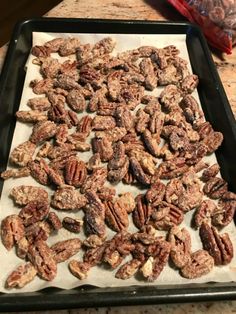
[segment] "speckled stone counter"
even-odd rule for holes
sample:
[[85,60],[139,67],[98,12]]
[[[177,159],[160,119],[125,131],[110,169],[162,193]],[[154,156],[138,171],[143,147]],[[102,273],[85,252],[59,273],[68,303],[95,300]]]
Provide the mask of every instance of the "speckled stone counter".
[[[46,16],[51,17],[80,18],[94,18],[117,19],[163,20],[179,21],[184,19],[173,9],[167,4],[165,0],[81,0],[64,0],[57,6],[47,13]],[[222,313],[227,314],[236,312],[236,301],[224,301],[212,303],[198,303],[146,306],[137,306],[125,307],[121,305],[114,308],[97,308],[73,310],[53,311],[49,314],[73,314],[77,313],[84,314],[121,314],[125,313],[136,314],[163,313],[179,314],[186,313],[190,314],[197,313]],[[236,46],[232,55],[228,55],[222,54],[212,51],[213,57],[233,111],[236,117]],[[3,63],[7,47],[7,44],[0,49],[0,69]],[[26,312],[29,313],[41,313],[39,312]],[[47,314],[47,311],[42,312]]]

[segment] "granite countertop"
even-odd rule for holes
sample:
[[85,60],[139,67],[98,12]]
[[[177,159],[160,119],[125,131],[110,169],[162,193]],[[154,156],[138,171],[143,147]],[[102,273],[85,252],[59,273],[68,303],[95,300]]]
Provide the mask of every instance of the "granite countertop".
[[[171,7],[164,0],[80,0],[65,0],[48,12],[45,16],[50,17],[81,18],[127,19],[152,20],[169,20],[176,21],[185,19],[180,15]],[[186,313],[190,314],[195,313],[222,313],[227,314],[236,312],[236,301],[221,301],[219,302],[208,302],[181,304],[140,306],[134,306],[126,307],[122,306],[111,308],[110,307],[97,309],[98,308],[74,310],[51,311],[50,314],[58,313],[59,314],[73,314],[77,313],[84,314],[118,314],[125,313],[144,314],[160,312],[175,314]],[[233,111],[236,117],[236,75],[235,71],[236,67],[236,46],[231,55],[222,54],[212,50],[212,54],[227,95]],[[0,68],[2,66],[7,48],[7,45],[0,48]],[[45,311],[41,313],[47,313]]]

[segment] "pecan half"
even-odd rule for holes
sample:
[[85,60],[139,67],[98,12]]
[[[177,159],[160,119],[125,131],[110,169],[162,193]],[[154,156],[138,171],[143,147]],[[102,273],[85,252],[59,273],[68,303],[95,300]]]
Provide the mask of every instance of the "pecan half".
[[56,262],[53,257],[53,252],[44,241],[38,241],[31,245],[30,245],[28,253],[28,257],[31,262],[36,269],[38,274],[41,278],[45,280],[50,281],[54,279],[57,273],[57,266]]
[[62,224],[61,221],[55,212],[51,212],[48,214],[47,221],[49,223],[50,227],[52,227],[53,230],[57,231],[62,228]]
[[21,205],[26,205],[30,202],[39,200],[48,202],[48,194],[44,189],[39,187],[33,186],[20,185],[20,186],[15,187],[11,190],[10,194],[16,204]]
[[41,221],[48,215],[50,208],[48,203],[44,201],[33,201],[35,202],[30,202],[24,207],[23,207],[19,213],[19,216],[22,220],[24,225],[27,226],[35,223],[36,222]]
[[31,110],[27,111],[18,111],[16,112],[16,116],[17,120],[26,123],[35,123],[40,121],[44,121],[47,120],[47,116],[45,112],[40,111],[36,110]]
[[219,165],[217,164],[213,164],[213,165],[209,167],[203,171],[201,179],[205,182],[209,180],[217,175],[220,169]]
[[233,246],[228,234],[226,233],[222,234],[218,234],[216,228],[210,226],[206,223],[202,223],[201,227],[200,228],[200,234],[201,240],[203,244],[204,249],[208,251],[210,255],[214,258],[215,265],[224,265],[229,264],[233,257]]
[[99,131],[112,129],[116,127],[116,122],[114,118],[115,117],[107,116],[100,116],[96,115],[92,122],[92,129],[95,130]]
[[87,171],[86,164],[82,161],[77,160],[79,159],[74,158],[70,158],[65,164],[65,180],[67,184],[72,185],[75,187],[81,187],[86,179],[87,175]]
[[219,201],[219,207],[215,212],[212,218],[212,224],[216,226],[220,226],[222,227],[228,225],[233,219],[235,213],[236,205],[236,197],[235,193],[231,192],[225,192]]
[[204,200],[197,209],[194,216],[194,223],[196,227],[200,227],[203,222],[207,222],[206,223],[210,222],[212,217],[213,217],[215,212],[217,212],[217,208],[215,203],[211,200]]
[[87,202],[86,198],[77,190],[72,186],[64,185],[65,186],[60,186],[55,192],[52,197],[51,204],[54,208],[61,210],[77,210],[85,206]]
[[17,215],[10,215],[8,216],[2,220],[1,227],[1,234],[2,242],[6,249],[9,250],[13,248],[14,244],[17,244],[24,236],[25,232],[23,222],[21,218]]
[[83,224],[83,221],[78,219],[76,219],[69,217],[64,217],[62,223],[63,227],[69,231],[75,233],[79,233]]
[[85,110],[86,106],[86,102],[84,96],[79,89],[74,89],[70,90],[66,98],[67,102],[71,109],[77,112],[81,112]]
[[150,205],[155,207],[156,206],[159,204],[160,204],[164,197],[166,192],[166,187],[164,183],[163,183],[159,180],[158,179],[155,183],[151,184],[150,188],[147,191],[145,195],[147,201]]
[[145,195],[141,194],[139,194],[135,199],[136,203],[136,207],[133,212],[133,221],[136,227],[140,229],[146,224],[148,223],[152,213],[153,209],[150,204],[148,204],[145,198]]
[[118,202],[106,201],[105,203],[104,201],[105,211],[105,219],[108,226],[113,230],[118,232],[127,228],[129,224],[127,211],[126,211],[125,207],[119,205],[122,205]]
[[49,109],[51,105],[47,97],[35,97],[30,99],[29,99],[27,103],[28,106],[33,110],[45,111]]
[[120,207],[126,208],[125,209],[128,214],[132,212],[135,208],[136,205],[135,202],[133,195],[129,192],[127,192],[120,195],[119,194],[119,198],[116,199],[116,204]]
[[88,273],[91,267],[89,263],[77,261],[75,260],[71,260],[68,265],[69,269],[73,275],[81,280],[86,279],[88,275]]
[[138,160],[134,157],[130,157],[130,166],[133,174],[136,179],[141,183],[145,185],[149,185],[151,180],[149,175],[145,173]]
[[37,274],[37,271],[33,265],[29,262],[19,266],[7,277],[6,282],[6,287],[9,288],[21,288],[23,287],[34,279]]
[[0,176],[1,176],[2,179],[6,180],[10,178],[15,178],[26,177],[30,175],[30,169],[27,167],[22,167],[24,168],[16,169],[9,169],[2,172]]
[[94,169],[91,175],[87,176],[86,180],[84,182],[82,187],[81,188],[81,192],[84,193],[89,190],[96,191],[104,185],[106,180],[107,174],[107,169],[103,168],[97,168],[95,169]]
[[123,279],[123,280],[131,278],[139,269],[141,265],[141,261],[140,261],[136,259],[132,259],[132,260],[128,262],[121,266],[117,272],[116,271],[115,277],[119,279]]
[[209,197],[213,199],[217,199],[221,197],[227,191],[227,187],[228,185],[226,181],[224,179],[216,177],[213,177],[206,182],[203,188],[203,192]]
[[43,122],[38,122],[38,123],[34,125],[32,133],[30,137],[30,141],[35,144],[37,145],[55,136],[56,132],[57,132],[57,128],[55,123],[51,121],[41,121]]
[[67,260],[74,255],[78,253],[81,247],[81,243],[80,239],[76,238],[72,239],[70,239],[58,242],[51,246],[51,250],[53,251],[53,257],[56,262],[59,263],[63,262]]
[[104,161],[109,161],[113,156],[113,151],[112,142],[110,141],[105,137],[103,138],[93,138],[92,140],[92,144],[93,150],[94,152],[99,154],[101,161],[106,162]]
[[11,162],[17,165],[22,167],[27,166],[28,162],[31,161],[35,151],[36,147],[36,145],[30,141],[27,141],[23,143],[14,148],[9,157]]
[[203,250],[199,250],[191,254],[191,258],[189,262],[181,269],[181,275],[186,278],[191,279],[193,279],[198,278],[207,274],[213,269],[214,265],[214,260],[207,251]]

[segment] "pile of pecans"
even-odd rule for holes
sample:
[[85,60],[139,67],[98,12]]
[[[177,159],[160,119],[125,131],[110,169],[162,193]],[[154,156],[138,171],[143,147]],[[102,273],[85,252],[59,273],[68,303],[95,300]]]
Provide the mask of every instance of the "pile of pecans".
[[[0,174],[3,179],[31,176],[42,185],[51,187],[53,194],[51,198],[43,187],[22,185],[14,187],[11,192],[12,199],[20,209],[18,214],[13,214],[3,219],[1,226],[2,242],[8,251],[15,247],[17,256],[27,261],[11,272],[6,281],[6,288],[23,287],[37,276],[45,280],[52,281],[57,273],[57,264],[69,260],[68,267],[72,274],[81,279],[87,278],[90,268],[105,262],[112,270],[118,268],[115,278],[126,279],[137,274],[148,281],[155,281],[170,259],[182,276],[193,279],[208,274],[215,266],[228,264],[233,256],[233,246],[227,233],[221,234],[218,230],[229,224],[233,219],[236,202],[236,195],[228,190],[227,183],[216,175],[220,172],[218,164],[208,165],[203,158],[213,153],[221,145],[223,138],[222,133],[214,131],[210,123],[205,121],[203,113],[192,93],[198,85],[198,76],[190,74],[186,61],[180,58],[178,49],[174,46],[160,48],[144,46],[117,54],[112,54],[115,44],[114,39],[107,37],[94,44],[82,44],[78,38],[58,38],[32,48],[33,63],[38,65],[43,79],[31,81],[30,86],[37,97],[28,100],[29,111],[17,111],[16,116],[19,121],[32,124],[33,128],[29,139],[12,150],[9,160],[14,167]],[[185,213],[193,211],[194,227],[199,230],[203,248],[193,253],[188,229],[177,227],[183,222]],[[58,242],[49,247],[47,240],[50,235],[60,232],[63,227],[72,234],[72,238]],[[81,209],[84,213],[83,220],[67,216],[61,221],[55,211],[74,212]],[[116,185],[121,182],[127,186],[127,192],[117,195]],[[138,187],[140,192],[136,197],[129,191],[130,184]],[[86,151],[93,151],[92,156],[86,162],[81,158]],[[83,260],[69,259],[83,249]],[[164,87],[158,96],[150,95],[150,91],[157,91],[159,86]],[[70,57],[62,63],[56,58],[57,54]],[[111,238],[107,238],[108,227],[116,234]],[[137,228],[135,233],[128,232],[132,223]],[[83,242],[77,235],[84,231],[86,238]],[[159,230],[166,230],[166,236],[161,236]],[[72,55],[76,55],[76,62],[71,59]]]

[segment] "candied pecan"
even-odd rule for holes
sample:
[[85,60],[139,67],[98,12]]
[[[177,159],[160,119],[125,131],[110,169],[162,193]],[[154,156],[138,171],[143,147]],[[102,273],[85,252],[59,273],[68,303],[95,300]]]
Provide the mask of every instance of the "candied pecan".
[[36,156],[36,159],[44,158],[48,157],[48,153],[52,148],[52,144],[48,141],[44,143],[43,143],[41,147],[39,149]]
[[60,263],[65,261],[67,260],[74,255],[78,253],[81,247],[81,240],[78,238],[72,238],[74,239],[70,239],[58,242],[51,246],[51,250],[53,251],[53,257],[56,263]]
[[175,206],[164,201],[162,201],[157,207],[153,208],[152,214],[151,217],[151,222],[154,226],[156,228],[159,230],[170,230],[168,229],[172,227],[178,225],[183,221],[184,217],[183,211],[176,206]]
[[54,208],[61,210],[77,210],[85,206],[87,202],[86,198],[77,190],[72,186],[67,185],[63,185],[59,187],[58,187],[52,197],[51,204]]
[[87,177],[82,187],[81,188],[81,192],[83,193],[89,190],[96,191],[104,185],[106,180],[107,174],[107,169],[103,168],[98,168],[94,169],[91,175],[87,176]]
[[83,221],[78,219],[76,219],[69,217],[64,217],[62,223],[63,227],[69,231],[75,233],[79,233],[83,224]]
[[121,127],[114,127],[113,129],[105,131],[97,131],[95,134],[96,138],[102,138],[106,137],[108,141],[116,142],[120,140],[125,136],[127,132],[125,128]]
[[55,38],[51,40],[46,42],[44,45],[46,48],[50,49],[51,52],[58,52],[59,49],[62,44],[64,44],[65,40],[66,40],[65,38],[61,38],[57,37],[58,38]]
[[122,181],[124,184],[129,184],[129,185],[133,184],[137,182],[132,172],[131,173],[129,169],[123,178]]
[[212,133],[213,131],[214,133],[214,131],[211,124],[209,124],[211,123],[207,121],[205,122],[204,122],[199,125],[198,124],[197,131],[199,135],[201,140],[202,140]]
[[34,80],[30,82],[30,87],[32,87],[34,93],[37,94],[44,94],[46,93],[53,88],[55,83],[53,79],[49,78],[44,78],[46,79],[38,80]]
[[[140,103],[142,97],[144,93],[144,87],[139,85],[133,84],[127,86],[122,88],[120,93],[119,95],[119,99],[117,99],[121,102],[125,102],[127,106],[130,110],[134,110]],[[130,76],[133,78],[133,75]]]
[[26,206],[21,209],[19,213],[19,216],[22,220],[24,225],[27,226],[35,223],[36,222],[41,221],[48,215],[50,208],[47,202],[43,201],[32,201],[34,202],[29,202]]
[[59,169],[55,169],[49,165],[48,165],[44,159],[42,159],[42,162],[44,166],[44,168],[48,175],[50,181],[56,185],[58,185],[59,186],[64,184],[64,179],[62,174]]
[[87,174],[86,164],[82,161],[77,160],[79,159],[73,158],[71,158],[66,162],[65,167],[65,180],[67,184],[72,185],[76,187],[80,187],[82,186],[84,181],[86,180]]
[[148,129],[146,129],[142,134],[143,142],[144,140],[145,145],[150,153],[154,156],[157,157],[159,154],[159,145],[158,147],[159,142],[157,138],[154,137]]
[[55,137],[56,142],[58,145],[62,145],[63,144],[67,141],[68,133],[68,128],[67,124],[60,124],[59,126],[58,124],[57,131]]
[[36,147],[36,145],[30,141],[27,141],[23,143],[14,148],[10,155],[10,161],[15,164],[22,167],[27,166],[28,162],[31,161],[35,151]]
[[33,46],[31,50],[31,54],[37,57],[46,57],[50,56],[51,51],[49,47],[42,46],[38,45],[34,45],[36,46]]
[[102,201],[110,200],[114,200],[113,199],[116,193],[116,189],[112,187],[108,187],[104,186],[98,190],[97,193],[97,194]]
[[48,214],[47,221],[52,228],[53,230],[57,231],[62,228],[62,224],[61,221],[55,212],[51,212]]
[[170,179],[175,178],[179,176],[188,171],[189,167],[185,162],[185,158],[179,157],[180,158],[175,158],[172,160],[165,161],[160,164],[156,170],[156,171],[152,179],[152,182],[154,182],[158,179]]
[[210,154],[217,150],[222,143],[223,139],[223,134],[220,132],[216,132],[214,131],[212,132],[201,141],[206,145],[207,149],[207,153]]
[[100,246],[104,243],[105,239],[104,237],[99,237],[98,235],[94,234],[92,234],[83,241],[83,245],[88,248],[95,248]]
[[109,96],[112,99],[110,100],[116,101],[120,93],[122,85],[121,84],[121,76],[123,72],[122,70],[117,70],[110,73],[107,78],[107,84]]
[[113,148],[114,153],[113,154],[113,158],[109,160],[108,167],[108,169],[118,169],[122,167],[125,163],[126,160],[125,149],[124,145],[122,141],[118,141],[118,142],[114,144],[114,150]]
[[138,133],[142,133],[147,129],[150,118],[149,114],[147,114],[141,107],[137,112],[135,117],[136,123],[135,128]]
[[132,212],[135,208],[135,201],[133,195],[129,192],[127,192],[120,195],[119,196],[116,200],[116,202],[117,206],[125,208],[125,209],[128,214]]
[[130,165],[134,176],[137,180],[139,182],[145,185],[149,185],[150,183],[150,176],[144,172],[143,168],[141,166],[140,162],[134,157],[130,157]]
[[232,220],[234,216],[236,205],[236,197],[235,193],[231,192],[225,192],[219,201],[219,208],[215,211],[213,216],[212,219],[212,224],[218,226],[225,226],[229,224]]
[[210,222],[211,219],[215,212],[217,212],[217,208],[215,203],[211,200],[204,200],[197,209],[194,216],[194,223],[196,227],[200,227],[203,222]]
[[37,181],[41,184],[46,185],[48,185],[49,181],[48,175],[44,166],[44,163],[42,163],[42,159],[38,160],[30,161],[28,164],[28,165],[30,172],[31,176]]
[[180,229],[177,227],[172,227],[168,236],[168,240],[171,244],[171,248],[170,255],[173,262],[176,267],[180,268],[184,267],[187,263],[189,263],[191,256],[191,238],[189,232],[184,228]]
[[108,244],[108,242],[106,241],[100,246],[96,246],[98,247],[88,249],[84,254],[83,259],[84,262],[89,264],[91,268],[92,267],[102,263],[105,250]]
[[116,44],[115,40],[112,38],[110,37],[106,37],[100,40],[94,45],[92,49],[93,57],[95,57],[110,53],[112,52]]
[[13,248],[14,244],[17,244],[24,236],[25,231],[22,219],[17,215],[10,215],[8,216],[2,220],[1,227],[1,234],[2,242],[6,249],[9,250]]
[[227,187],[228,185],[226,181],[224,179],[216,177],[213,177],[206,182],[203,188],[203,192],[209,197],[215,199],[217,199],[221,197],[227,191]]
[[181,83],[181,89],[184,93],[189,94],[191,94],[196,88],[199,82],[198,76],[194,74],[190,74],[192,75],[187,75],[183,80]]
[[48,110],[51,106],[51,105],[47,97],[35,97],[28,100],[27,105],[33,110],[44,111]]
[[22,237],[18,242],[16,248],[16,254],[19,258],[24,259],[26,258],[28,251],[29,246],[29,242],[26,237]]
[[204,250],[199,250],[191,254],[191,258],[189,262],[181,269],[181,275],[186,278],[191,279],[199,278],[200,277],[207,274],[213,269],[214,265],[214,259],[210,256],[208,252]]
[[48,201],[48,194],[44,189],[39,187],[33,186],[20,185],[20,186],[15,187],[11,190],[10,194],[11,196],[14,200],[16,204],[21,205],[27,205],[29,202],[34,201],[40,200],[41,201]]
[[182,151],[186,149],[187,146],[188,148],[189,141],[188,137],[186,133],[183,129],[179,128],[176,128],[170,135],[168,141],[169,139],[169,144],[171,149],[174,151]]
[[79,80],[82,85],[88,83],[92,85],[95,89],[98,89],[102,87],[103,77],[99,71],[88,65],[83,65],[80,69],[80,74],[79,72],[80,78]]
[[[58,47],[59,45],[57,52],[62,56],[68,56],[75,53],[77,49],[80,45],[80,40],[77,38],[71,37],[73,38],[67,38],[62,41],[60,41],[60,45],[57,44]],[[53,43],[54,47],[55,47],[55,42],[54,45]],[[52,44],[51,45],[52,47]]]
[[82,117],[79,121],[77,125],[77,131],[83,133],[85,133],[87,137],[90,133],[92,128],[92,118],[88,115],[86,115]]
[[114,115],[116,119],[116,122],[117,126],[122,127],[123,127],[128,131],[130,131],[134,126],[134,120],[131,111],[127,107],[120,105],[122,106],[117,106]]
[[15,178],[26,177],[30,175],[30,169],[27,167],[22,167],[24,168],[14,169],[9,169],[2,172],[0,176],[1,176],[1,178],[5,180],[11,178]]
[[136,259],[132,259],[131,261],[127,262],[121,266],[118,270],[115,275],[115,277],[119,279],[123,279],[123,280],[131,278],[139,269],[141,265],[141,261],[140,261]]
[[94,92],[93,93],[88,104],[88,107],[89,111],[93,112],[97,111],[97,110],[100,105],[107,104],[107,101],[105,99],[105,95],[107,92],[107,88],[105,86],[101,86],[103,87],[99,89]]
[[80,90],[76,89],[71,89],[73,90],[70,90],[66,98],[67,102],[71,109],[77,112],[82,112],[86,107],[86,102],[84,97]]
[[41,121],[47,120],[47,116],[44,112],[36,110],[32,110],[28,111],[18,111],[16,112],[16,116],[17,120],[18,120],[22,122],[31,123],[35,123]]
[[143,74],[145,78],[145,83],[144,81],[145,88],[152,91],[153,90],[154,90],[157,85],[157,76],[154,70],[154,67],[152,61],[148,58],[143,58],[139,65],[140,66],[141,74]]
[[[165,117],[164,113],[156,111],[151,116],[150,114],[149,128],[150,132],[155,135],[155,137],[159,142],[160,138],[160,134],[161,134],[164,123],[164,119]],[[146,108],[144,110],[148,109],[147,108],[147,105]]]
[[74,89],[79,89],[80,86],[75,79],[75,78],[70,76],[66,74],[62,74],[58,75],[56,82],[53,84],[62,89],[69,90],[67,91]]
[[37,271],[33,265],[29,262],[26,263],[19,266],[7,277],[6,282],[6,288],[21,288],[23,287],[34,279],[37,274]]
[[50,159],[65,158],[67,158],[65,159],[72,157],[70,156],[77,153],[70,151],[74,149],[74,148],[73,144],[66,143],[59,146],[52,146],[48,149],[47,153],[47,157]]
[[25,236],[29,243],[30,244],[32,244],[36,242],[37,241],[46,241],[48,238],[52,230],[50,225],[45,221],[41,221],[36,223],[25,228]]
[[79,79],[79,73],[77,67],[77,61],[73,61],[67,60],[60,65],[60,73],[67,75],[71,77],[76,81],[80,80]]
[[73,275],[81,280],[86,279],[88,275],[88,271],[90,270],[91,265],[89,263],[77,261],[75,260],[71,260],[68,265],[69,269]]
[[203,244],[204,249],[208,251],[210,255],[214,258],[215,265],[224,265],[229,264],[233,257],[233,246],[228,234],[229,233],[219,234],[218,235],[216,228],[210,226],[206,223],[202,223],[201,227],[199,232],[201,240]]
[[85,210],[85,215],[84,219],[85,227],[87,234],[91,235],[92,234],[96,234],[101,237],[104,237],[106,231],[105,228],[105,221],[104,223],[105,215],[105,207],[101,201],[96,193],[92,191],[86,191],[86,196],[88,200],[88,204]]
[[75,132],[74,132],[69,135],[68,134],[67,141],[68,143],[72,144],[72,149],[75,149],[75,146],[79,144],[77,143],[86,144],[85,142],[88,135],[88,134],[81,132],[77,131]]
[[50,121],[41,121],[43,122],[38,122],[38,123],[34,125],[32,133],[30,137],[30,141],[35,144],[38,145],[47,140],[55,136],[57,129],[56,125],[54,122]]
[[152,254],[142,266],[140,270],[142,274],[147,280],[151,282],[157,279],[167,263],[169,258],[170,250],[170,244],[166,241],[157,241],[157,244],[154,245],[154,254]]
[[101,166],[101,161],[100,154],[98,153],[96,153],[92,155],[89,159],[87,163],[87,168],[89,171],[93,171],[94,169],[102,167]]
[[174,85],[168,85],[161,93],[159,97],[159,99],[161,103],[167,111],[170,111],[177,107],[181,99],[181,93],[178,88]]
[[140,229],[141,228],[146,224],[148,223],[150,218],[152,214],[153,209],[150,204],[148,204],[143,194],[139,194],[135,199],[136,203],[136,206],[133,212],[133,221],[136,227]]
[[122,230],[127,228],[129,224],[127,211],[126,210],[125,208],[115,201],[114,202],[110,201],[106,201],[104,202],[105,210],[105,219],[108,226],[113,230],[118,232]]
[[128,152],[129,157],[135,157],[138,161],[145,172],[150,175],[154,175],[156,167],[156,162],[153,156],[147,152],[143,150],[139,149],[135,149]]
[[[104,116],[116,116],[116,109],[118,106],[122,106],[119,103],[107,101],[103,98],[102,99],[101,98],[97,104],[96,102],[97,110],[97,114]],[[94,110],[89,110],[92,111],[96,111]]]
[[128,171],[129,167],[129,160],[127,156],[126,155],[124,165],[117,169],[113,169],[109,170],[107,177],[108,181],[113,182],[118,182],[122,180]]
[[114,118],[110,116],[100,116],[96,115],[92,122],[92,129],[95,130],[105,130],[112,129],[116,126],[116,122]]
[[164,184],[159,180],[158,180],[154,183],[152,183],[150,187],[147,191],[145,195],[147,201],[150,205],[155,207],[156,206],[161,203],[164,197],[166,192],[166,188]]
[[51,78],[51,79],[55,78],[58,74],[61,66],[58,60],[50,57],[45,57],[47,58],[38,58],[33,60],[32,63],[40,65],[40,72],[44,78]]
[[37,241],[29,247],[28,255],[27,255],[29,259],[37,271],[37,273],[42,279],[50,281],[54,279],[57,273],[57,266],[56,262],[53,257],[53,252],[44,241]]
[[220,168],[218,164],[216,163],[214,164],[206,169],[206,170],[203,171],[201,179],[206,182],[207,181],[213,177],[215,177],[218,173],[220,170]]
[[113,151],[112,142],[110,141],[105,137],[103,138],[93,138],[92,141],[92,145],[94,153],[98,153],[100,157],[101,161],[106,162],[104,161],[109,161],[113,156]]
[[190,143],[181,154],[181,155],[185,157],[186,164],[190,166],[194,165],[202,160],[203,157],[207,155],[207,147],[202,142],[198,142],[196,143]]

